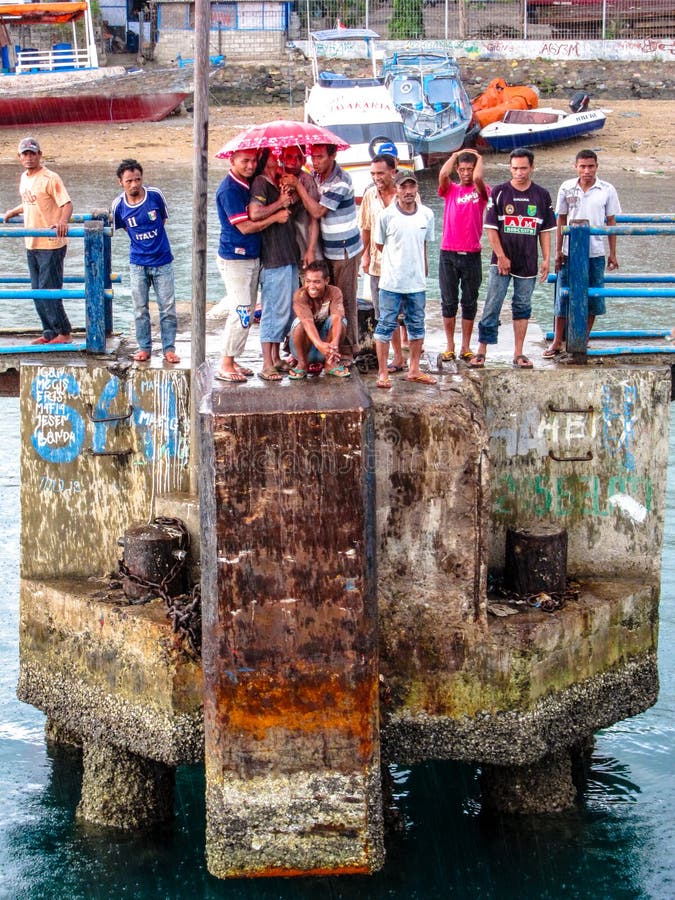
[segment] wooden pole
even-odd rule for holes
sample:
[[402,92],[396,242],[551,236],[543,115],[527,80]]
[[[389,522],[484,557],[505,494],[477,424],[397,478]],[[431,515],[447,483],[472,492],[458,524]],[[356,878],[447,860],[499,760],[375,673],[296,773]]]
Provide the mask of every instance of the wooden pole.
[[208,168],[208,87],[210,8],[210,0],[195,0],[195,22],[193,144],[194,161],[193,169],[192,292],[191,315],[191,382],[190,419],[191,429],[190,486],[192,495],[198,494],[199,462],[199,442],[197,438],[199,421],[199,403],[197,373],[205,358],[205,323],[207,248],[207,190]]

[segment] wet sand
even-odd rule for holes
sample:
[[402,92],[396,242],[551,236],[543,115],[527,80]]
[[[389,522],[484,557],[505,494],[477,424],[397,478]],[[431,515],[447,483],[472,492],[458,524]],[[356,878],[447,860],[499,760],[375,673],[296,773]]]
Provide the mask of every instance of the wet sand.
[[[586,138],[535,150],[538,167],[554,168],[569,165],[578,149],[587,145],[598,151],[603,172],[607,175],[614,171],[634,172],[638,174],[671,175],[675,174],[675,154],[672,148],[672,135],[675,131],[675,100],[615,100],[593,107],[605,109],[608,117],[604,128]],[[127,156],[137,158],[145,165],[152,164],[191,168],[195,156],[191,115],[178,115],[157,123],[34,127],[31,132],[41,143],[46,163],[58,169],[59,165],[81,163],[84,171],[92,163],[114,165]],[[271,105],[236,107],[229,106],[211,107],[209,119],[209,166],[222,166],[223,162],[214,158],[215,153],[230,138],[247,125],[281,118],[302,119],[302,106]],[[16,151],[19,139],[25,135],[22,129],[3,129],[0,135],[0,165],[17,164]],[[566,109],[567,98],[546,100],[546,105]]]

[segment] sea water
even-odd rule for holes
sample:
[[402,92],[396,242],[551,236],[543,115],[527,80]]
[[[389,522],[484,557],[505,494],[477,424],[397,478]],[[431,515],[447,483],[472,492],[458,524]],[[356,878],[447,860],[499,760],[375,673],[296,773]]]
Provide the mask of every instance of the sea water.
[[[447,762],[392,768],[401,831],[388,837],[386,868],[373,877],[221,882],[207,874],[204,861],[204,777],[201,765],[178,770],[175,819],[171,827],[139,838],[81,825],[74,817],[82,778],[79,752],[45,746],[43,714],[17,701],[19,553],[30,553],[30,547],[19,548],[19,408],[17,399],[0,399],[4,435],[0,451],[0,552],[5,586],[0,606],[0,897],[20,900],[96,898],[243,898],[255,900],[270,898],[464,898],[594,898],[674,898],[675,894],[675,667],[671,650],[675,635],[675,428],[671,435],[660,616],[659,662],[661,690],[655,707],[598,734],[586,789],[576,809],[558,816],[486,817],[481,812],[478,768]],[[190,186],[185,173],[158,169],[147,180],[164,188],[170,208],[170,232],[176,259],[178,297],[189,300]],[[673,182],[661,178],[622,173],[607,176],[618,188],[625,212],[666,212]],[[665,238],[619,238],[618,256],[623,271],[673,271],[675,258],[672,240]],[[611,301],[602,327],[671,327],[675,322],[675,306],[664,300]],[[81,169],[62,169],[79,211],[102,206],[116,191],[115,173],[89,168],[84,186]],[[429,286],[430,347],[442,348],[434,255]],[[551,323],[551,287],[539,287],[535,295],[535,312],[544,329]],[[127,287],[116,289],[117,326],[128,331],[132,319]],[[11,203],[17,175],[11,167],[0,166],[0,196],[5,208]],[[3,244],[2,270],[20,271],[26,262],[21,247],[6,252]],[[435,208],[440,229],[440,209],[433,179],[425,176],[420,187],[423,200]],[[560,181],[571,173],[541,168],[536,179],[554,193]],[[507,160],[493,157],[486,173],[491,184],[508,178]],[[125,275],[126,236],[115,236],[114,266]],[[221,290],[215,266],[209,274],[209,300],[219,300]],[[210,256],[213,260],[217,243],[217,219],[212,209],[209,233]],[[31,306],[0,311],[11,320],[33,316]],[[211,197],[221,174],[211,175]],[[76,252],[69,263],[77,271]]]

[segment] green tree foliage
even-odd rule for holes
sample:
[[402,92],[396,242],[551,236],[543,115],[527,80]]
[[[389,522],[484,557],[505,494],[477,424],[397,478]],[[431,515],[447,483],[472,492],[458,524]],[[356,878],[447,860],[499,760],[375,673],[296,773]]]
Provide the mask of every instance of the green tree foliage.
[[389,23],[388,36],[390,40],[420,39],[425,37],[423,14],[423,0],[393,0],[392,17]]

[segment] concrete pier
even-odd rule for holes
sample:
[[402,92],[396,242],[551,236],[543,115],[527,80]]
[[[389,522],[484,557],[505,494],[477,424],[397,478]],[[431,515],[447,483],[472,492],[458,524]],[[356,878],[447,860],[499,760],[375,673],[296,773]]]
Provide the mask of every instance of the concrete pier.
[[357,380],[338,384],[327,379],[309,384],[236,392],[225,389],[212,394],[212,408],[203,412],[202,529],[205,754],[207,785],[207,861],[210,872],[220,877],[373,872],[383,863],[382,811],[379,768],[378,692],[372,454],[373,444],[369,397]]
[[[649,708],[659,692],[656,658],[671,379],[668,366],[648,365],[559,366],[549,362],[527,374],[493,363],[479,373],[455,364],[430,388],[395,379],[392,391],[375,391],[373,375],[336,384],[323,377],[298,384],[206,386],[201,415],[202,472],[199,498],[187,496],[188,397],[186,373],[96,366],[27,367],[22,374],[22,532],[21,661],[18,695],[49,715],[55,734],[71,737],[85,746],[82,816],[117,827],[142,827],[142,797],[160,822],[170,811],[171,767],[207,757],[207,867],[218,877],[372,872],[383,863],[380,764],[452,758],[482,765],[485,807],[510,812],[555,812],[575,802],[571,762],[595,731]],[[133,607],[106,596],[100,579],[116,564],[118,536],[158,512],[187,519],[201,566],[204,622],[204,665],[186,655],[160,601]],[[498,617],[507,528],[565,527],[568,537],[568,579],[578,583],[577,594],[552,611],[523,604]],[[122,800],[121,810],[103,800],[101,780]]]

